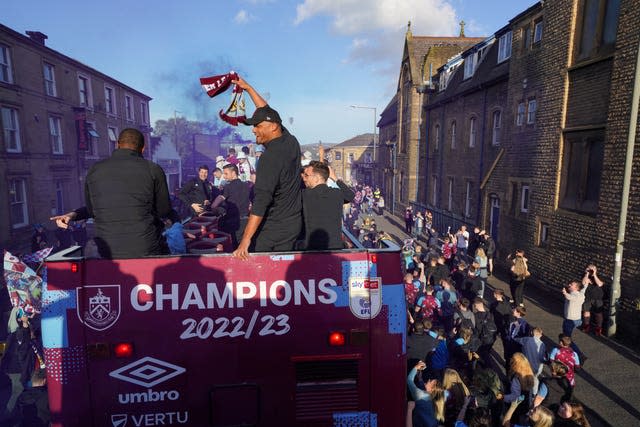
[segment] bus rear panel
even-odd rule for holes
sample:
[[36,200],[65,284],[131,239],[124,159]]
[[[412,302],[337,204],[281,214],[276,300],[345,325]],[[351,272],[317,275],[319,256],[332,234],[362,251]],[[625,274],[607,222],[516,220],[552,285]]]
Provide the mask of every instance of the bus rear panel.
[[315,253],[253,254],[249,261],[240,261],[227,255],[193,256],[114,260],[73,258],[73,253],[48,259],[43,315],[43,334],[53,426],[81,426],[114,427],[170,425],[203,426],[400,426],[404,419],[406,363],[405,352],[406,311],[397,251],[373,251],[361,250]]

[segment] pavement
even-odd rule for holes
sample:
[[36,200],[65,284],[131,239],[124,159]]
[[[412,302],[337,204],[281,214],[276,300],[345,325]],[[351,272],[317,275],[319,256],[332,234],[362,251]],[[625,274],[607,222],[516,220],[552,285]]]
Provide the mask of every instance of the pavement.
[[[588,419],[592,427],[640,427],[640,355],[608,338],[586,334],[577,329],[572,337],[584,354],[588,357],[582,369],[576,372],[576,384],[573,397],[585,406]],[[558,295],[554,295],[528,284],[525,288],[525,304],[527,311],[526,318],[531,325],[541,327],[544,332],[544,340],[548,351],[554,347],[561,330],[563,307],[563,300],[558,289]],[[374,217],[379,230],[384,230],[400,242],[410,236],[404,233],[404,220],[385,211],[383,215]],[[495,275],[488,277],[488,284],[492,287],[504,290],[506,295],[510,295],[506,272],[494,271]],[[503,374],[502,344],[497,339],[492,354]],[[419,243],[426,247],[426,241],[421,239]]]

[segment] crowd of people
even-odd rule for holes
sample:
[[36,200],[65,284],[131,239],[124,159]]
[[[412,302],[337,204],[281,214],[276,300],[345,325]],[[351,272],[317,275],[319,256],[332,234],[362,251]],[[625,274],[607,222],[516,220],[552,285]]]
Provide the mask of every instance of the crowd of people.
[[[582,280],[572,282],[562,291],[566,301],[562,333],[551,348],[546,347],[542,328],[530,324],[522,295],[525,282],[530,275],[524,251],[518,249],[510,256],[510,299],[499,289],[489,288],[486,277],[492,274],[495,245],[488,234],[476,227],[470,235],[463,225],[456,233],[445,232],[442,240],[432,228],[430,212],[420,213],[407,209],[405,215],[405,231],[416,239],[426,229],[427,250],[418,246],[412,238],[405,240],[402,255],[408,326],[407,350],[408,362],[407,371],[408,400],[406,425],[415,427],[436,426],[589,426],[582,405],[574,401],[575,374],[584,364],[586,357],[571,339],[572,331],[585,319],[585,326],[594,318],[594,333],[602,333],[602,282],[594,265],[589,265]],[[501,341],[503,353],[501,358],[493,349],[496,340]],[[501,375],[500,364],[504,364],[505,377]],[[586,326],[582,329],[588,332],[591,326]]]

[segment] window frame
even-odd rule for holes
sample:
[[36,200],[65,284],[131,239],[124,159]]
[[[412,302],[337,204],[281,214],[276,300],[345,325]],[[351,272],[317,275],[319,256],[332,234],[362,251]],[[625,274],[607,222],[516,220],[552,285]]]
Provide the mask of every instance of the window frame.
[[469,136],[469,148],[473,148],[476,146],[477,128],[477,121],[476,117],[471,117],[470,119]]
[[[27,180],[24,178],[11,178],[9,181],[9,194],[10,220],[12,229],[20,228],[29,225],[28,200],[27,187]],[[14,205],[22,203],[22,216],[23,222],[14,222],[15,218],[13,213]],[[15,186],[16,183],[21,183],[22,200],[14,200],[13,196],[17,194]]]
[[499,37],[498,54],[497,63],[499,64],[507,60],[511,57],[512,51],[512,31],[509,31]]
[[[620,1],[602,0],[581,0],[579,9],[576,29],[575,46],[575,60],[579,62],[596,58],[608,55],[615,51],[619,21],[620,9]],[[617,5],[615,27],[615,38],[609,42],[605,42],[604,38],[606,34],[607,18],[610,11],[607,6],[612,5]],[[593,7],[594,16],[590,16],[587,12],[589,6]],[[585,40],[585,34],[590,35],[589,40]],[[591,21],[586,22],[587,18]]]
[[129,94],[125,94],[124,98],[125,100],[125,118],[126,120],[131,122],[135,121],[134,100],[133,96]]
[[[6,105],[0,106],[0,119],[2,122],[3,134],[3,138],[5,145],[5,149],[7,153],[22,153],[22,148],[20,126],[20,112],[17,108]],[[7,128],[7,122],[5,118],[4,110],[8,111],[11,116],[12,128]],[[9,141],[15,139],[15,147],[10,147]],[[9,132],[13,132],[14,138],[9,138],[7,134]]]
[[468,55],[468,56],[464,58],[464,73],[463,80],[465,80],[471,78],[474,74],[476,67],[476,54],[475,52]]
[[[114,126],[107,126],[107,139],[109,142],[109,153],[111,153],[116,149],[118,136],[118,128]],[[113,131],[114,138],[112,140],[110,132]]]
[[[57,88],[55,76],[55,65],[49,62],[43,61],[43,77],[45,93],[48,96],[57,97]],[[47,76],[48,69],[50,73],[50,76]]]
[[339,150],[335,151],[334,152],[335,160],[338,161],[342,161],[342,155],[341,151],[337,151]]
[[65,192],[64,187],[64,181],[59,179],[55,181],[55,185],[56,207],[56,214],[61,215],[66,212],[64,200],[64,196]]
[[542,18],[535,20],[533,26],[533,42],[532,44],[534,45],[541,42],[543,35],[544,28],[543,23],[544,22]]
[[472,195],[473,191],[472,186],[472,182],[470,181],[466,181],[465,207],[464,216],[467,218],[471,217],[471,213]]
[[538,246],[543,247],[549,246],[550,242],[550,233],[551,225],[549,221],[540,220],[538,224]]
[[437,207],[437,201],[438,179],[438,175],[432,175],[432,204]]
[[[88,150],[86,151],[85,156],[87,158],[100,158],[99,151],[99,139],[100,137],[96,130],[96,123],[91,121],[86,121],[87,131]],[[97,135],[97,137],[90,132],[92,131]]]
[[[6,60],[6,62],[0,62],[0,70],[3,72],[0,72],[0,82],[10,84],[14,84],[14,75],[12,65],[11,50],[11,46],[0,42],[0,53],[4,51],[4,55],[0,55],[0,60]],[[6,71],[6,81],[4,77]]]
[[434,133],[434,152],[435,152],[439,151],[441,131],[440,130],[440,125],[438,122],[435,126]]
[[521,186],[520,197],[520,212],[523,213],[528,213],[529,211],[530,199],[531,194],[530,187],[528,184],[524,184]]
[[[601,193],[603,170],[602,166],[604,155],[606,136],[605,128],[592,130],[565,132],[563,136],[563,159],[561,173],[560,194],[558,206],[563,209],[594,216],[598,212]],[[595,197],[589,198],[589,193],[595,191]]]
[[[78,85],[79,101],[79,105],[85,107],[89,109],[93,109],[93,97],[91,85],[91,80],[89,76],[78,72],[77,81]],[[81,82],[85,82],[86,86],[86,92],[83,92],[81,85]],[[83,103],[83,93],[85,98]]]
[[516,117],[516,125],[521,127],[524,123],[526,112],[526,106],[524,102],[524,101],[518,103]]
[[[117,102],[116,91],[115,87],[105,84],[104,88],[105,104],[105,113],[112,116],[117,116]],[[110,91],[111,93],[111,97],[107,96]]]
[[535,123],[537,108],[537,102],[536,98],[532,98],[528,100],[527,105],[527,124],[533,124]]
[[457,128],[457,124],[456,120],[452,120],[450,128],[451,142],[451,150],[455,150],[456,148]]
[[[58,155],[64,154],[64,149],[62,131],[62,122],[59,116],[50,115],[48,118],[49,127],[49,131],[50,141],[52,153]],[[55,130],[58,133],[54,133]]]
[[140,101],[140,120],[141,124],[146,125],[150,124],[149,123],[148,112],[148,106],[146,102],[144,101]]
[[[501,116],[501,110],[494,110],[492,114],[492,146],[500,146],[500,134],[502,117]],[[497,116],[497,121],[496,119]]]

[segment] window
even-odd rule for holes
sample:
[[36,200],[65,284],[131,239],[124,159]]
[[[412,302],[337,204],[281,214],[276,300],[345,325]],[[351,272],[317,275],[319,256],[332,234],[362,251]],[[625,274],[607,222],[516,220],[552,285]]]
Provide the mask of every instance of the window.
[[528,101],[527,118],[527,124],[532,124],[536,121],[535,120],[537,105],[536,99],[532,99]]
[[8,46],[0,43],[0,81],[7,83],[13,83],[13,79],[12,68],[11,63],[10,50]]
[[368,152],[365,152],[365,163],[372,163],[372,153]]
[[10,107],[2,107],[2,115],[3,133],[6,150],[8,152],[22,152],[21,145],[19,123],[18,114],[18,110]]
[[432,175],[432,205],[436,206],[437,204],[437,197],[438,179],[438,175]]
[[62,181],[59,180],[55,182],[56,202],[56,213],[57,215],[61,215],[65,213],[64,200],[64,185]]
[[469,55],[464,59],[464,79],[468,79],[468,78],[472,77],[475,70],[476,62],[476,55],[477,54],[473,53]]
[[16,228],[28,225],[29,221],[28,216],[28,212],[26,192],[26,181],[23,179],[13,179],[9,181],[10,207],[12,228]]
[[539,246],[546,246],[549,244],[550,240],[550,224],[545,222],[540,222],[539,225],[539,238],[538,240]]
[[563,157],[560,207],[571,210],[587,213],[597,213],[601,180],[604,149],[604,129],[595,131],[589,131],[571,132],[564,135]]
[[534,44],[540,42],[542,38],[543,28],[543,20],[539,20],[534,23],[534,29],[533,42]]
[[339,151],[335,151],[335,160],[337,161],[341,161],[341,152]]
[[48,63],[43,63],[43,73],[44,77],[45,91],[46,95],[54,97],[57,96],[56,84],[55,79],[55,69],[53,65]]
[[581,60],[608,53],[612,51],[616,40],[620,0],[583,0],[581,10],[582,16],[580,29],[579,42],[578,59]]
[[494,111],[492,117],[492,145],[499,145],[500,143],[500,139],[501,117],[501,113],[498,109],[498,111]]
[[87,77],[80,75],[78,78],[78,84],[80,104],[82,106],[88,107],[92,107],[92,99],[89,79]]
[[111,87],[107,86],[105,86],[105,112],[108,114],[115,115],[117,111],[116,110],[115,93],[115,89]]
[[109,142],[109,152],[111,152],[116,148],[117,144],[117,135],[118,133],[116,128],[111,126],[107,128],[108,133],[107,131]]
[[146,102],[141,102],[140,105],[140,119],[142,124],[148,124],[148,123],[147,116],[148,118],[147,111],[147,106]]
[[95,158],[99,156],[98,146],[99,140],[99,135],[95,129],[95,123],[87,122],[87,135],[88,147],[87,152],[85,156]]
[[474,117],[470,119],[469,144],[470,149],[471,148],[475,147],[476,143],[476,137],[477,133],[476,124],[476,118]]
[[456,123],[454,120],[451,125],[451,149],[455,149],[456,147]]
[[439,150],[440,140],[440,127],[441,126],[437,125],[435,127],[435,133],[434,138],[435,136],[434,147],[434,151],[438,151]]
[[448,180],[448,194],[447,209],[448,211],[452,211],[453,205],[453,197],[454,185],[454,181],[453,177],[449,177]]
[[525,114],[525,106],[524,102],[520,102],[518,105],[517,113],[516,118],[516,122],[517,126],[522,126],[524,122]]
[[53,154],[63,154],[63,146],[61,130],[61,121],[59,117],[50,116],[49,121],[50,139],[52,151]]
[[524,50],[528,49],[530,47],[531,41],[531,28],[528,24],[522,31],[523,43]]
[[466,182],[465,204],[464,216],[468,218],[469,217],[471,216],[472,187],[472,183],[469,181]]
[[521,197],[520,212],[527,213],[529,209],[529,201],[530,193],[529,186],[527,185],[523,185],[521,189]]
[[133,101],[132,97],[128,95],[125,95],[125,105],[126,119],[130,121],[134,121]]
[[503,62],[511,56],[512,32],[510,31],[503,35],[499,38],[498,63]]

